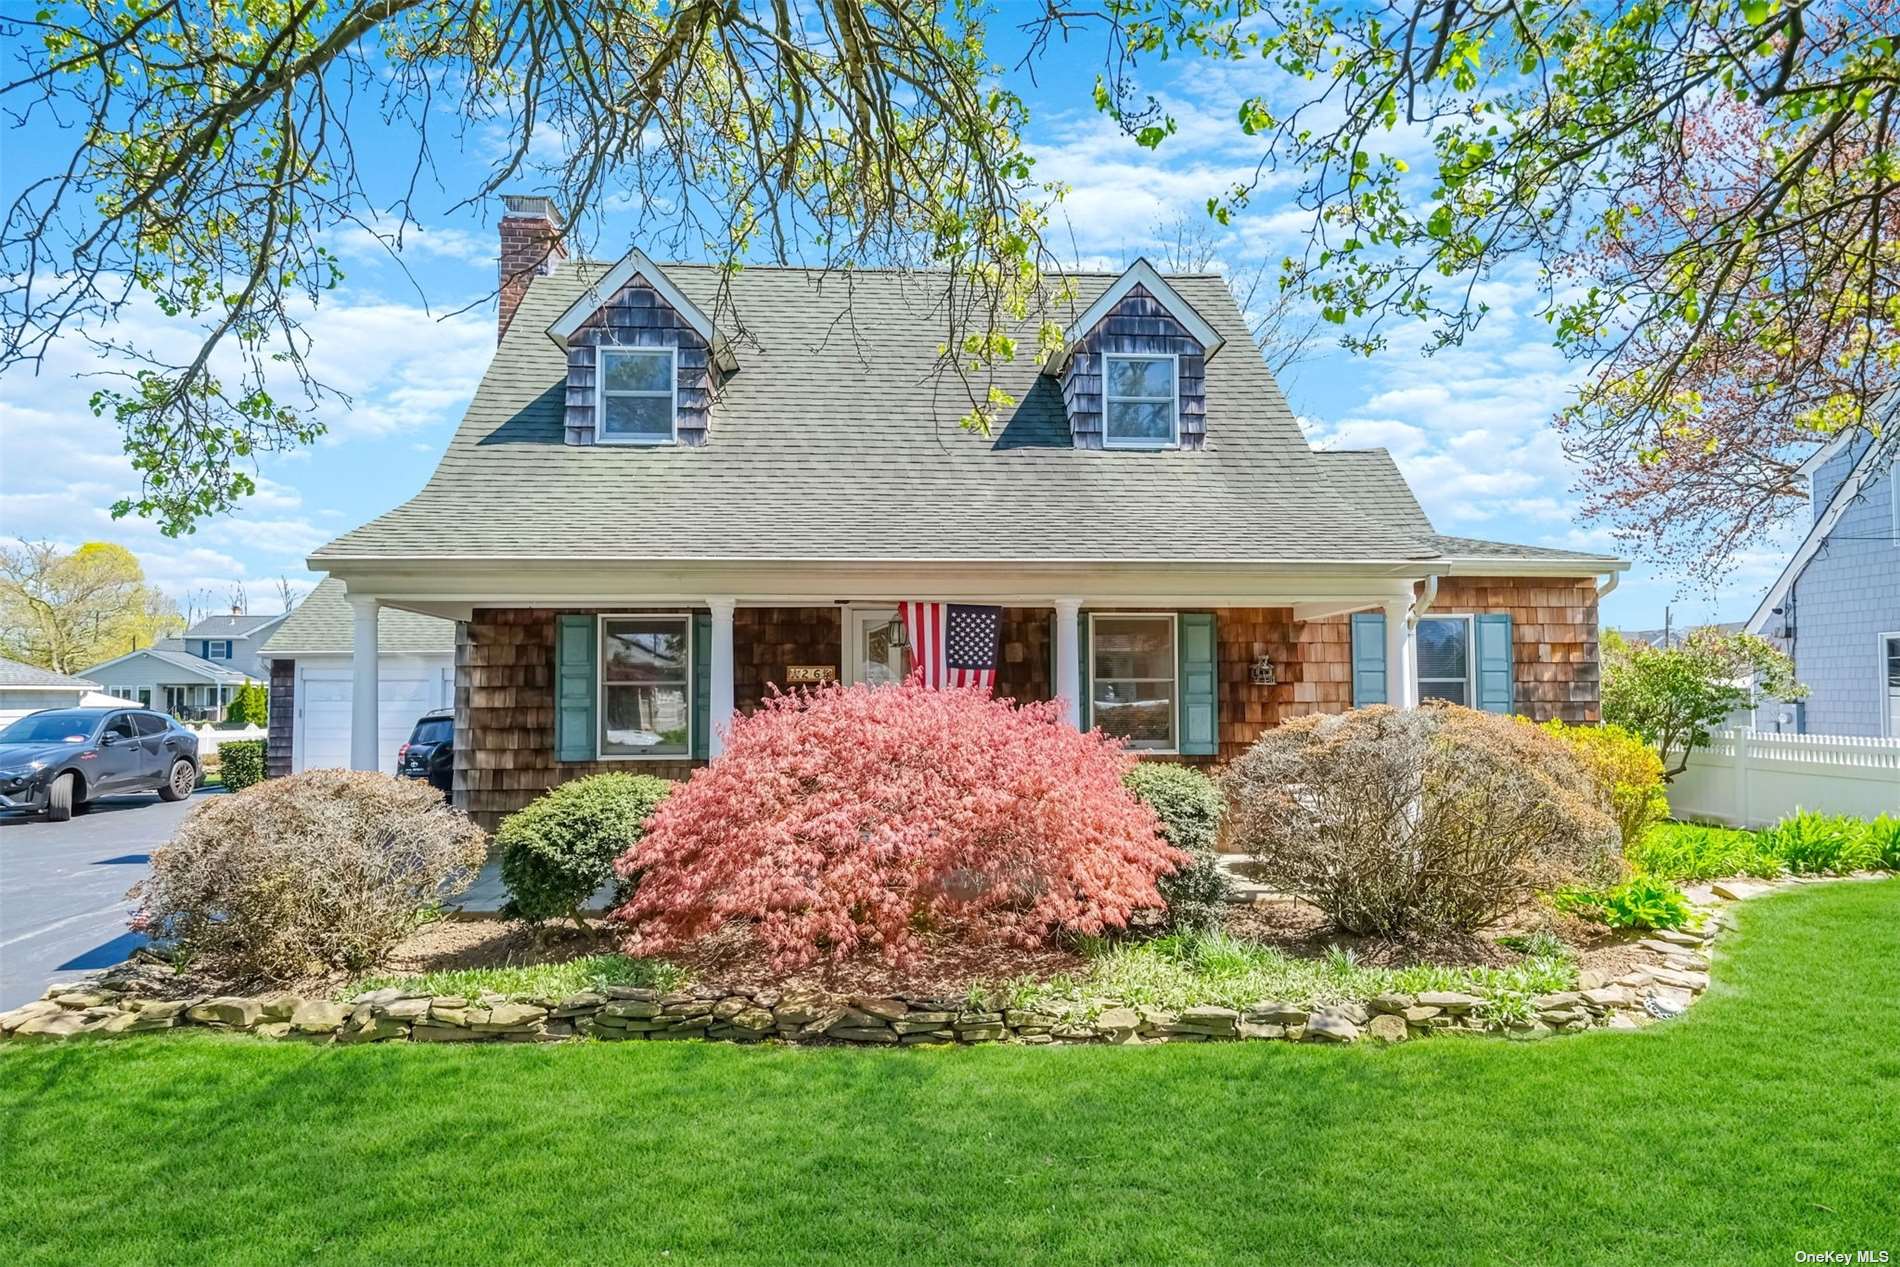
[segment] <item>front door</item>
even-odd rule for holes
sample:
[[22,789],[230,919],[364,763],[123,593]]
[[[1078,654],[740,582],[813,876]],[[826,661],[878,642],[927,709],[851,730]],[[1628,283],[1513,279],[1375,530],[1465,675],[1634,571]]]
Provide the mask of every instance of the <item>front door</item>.
[[895,607],[850,608],[846,652],[848,677],[852,682],[874,685],[902,682],[911,668],[910,652],[896,636],[897,611]]

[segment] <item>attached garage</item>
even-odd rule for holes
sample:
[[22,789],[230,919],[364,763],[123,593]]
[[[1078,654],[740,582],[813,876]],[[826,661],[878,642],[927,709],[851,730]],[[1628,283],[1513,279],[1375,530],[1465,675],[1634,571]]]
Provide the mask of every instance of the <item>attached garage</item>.
[[[350,767],[353,687],[352,617],[343,583],[326,578],[311,592],[263,647],[261,655],[271,663],[271,706],[267,767],[272,776],[319,768]],[[380,768],[393,774],[398,750],[407,739],[417,719],[431,710],[454,706],[454,623],[443,619],[386,609],[378,623],[379,668],[377,753]]]
[[[353,672],[349,658],[314,657],[296,662],[295,696],[297,700],[291,766],[292,771],[327,767],[348,768],[350,764]],[[416,720],[429,710],[453,707],[453,653],[445,656],[407,657],[384,654],[380,657],[378,751],[380,769],[394,774],[398,749],[408,738]]]

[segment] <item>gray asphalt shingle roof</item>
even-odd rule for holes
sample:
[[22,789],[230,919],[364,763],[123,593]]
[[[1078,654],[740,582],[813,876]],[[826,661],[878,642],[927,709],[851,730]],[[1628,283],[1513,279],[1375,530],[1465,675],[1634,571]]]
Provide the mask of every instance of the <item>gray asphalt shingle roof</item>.
[[227,614],[200,617],[183,635],[188,638],[240,638],[252,635],[261,628],[283,619],[282,614],[259,615],[237,614]]
[[1436,533],[1388,450],[1379,448],[1364,450],[1316,450],[1322,469],[1337,491],[1391,522],[1402,524],[1433,543],[1441,554],[1451,558],[1568,562],[1600,561],[1608,565],[1617,562],[1612,557],[1582,552],[1501,542]]
[[99,684],[90,680],[60,673],[0,657],[0,689],[69,689],[87,691],[99,690]]
[[226,684],[241,684],[249,679],[245,673],[205,659],[184,651],[155,646],[142,648],[91,667],[87,672],[94,672],[139,656],[149,657],[178,670],[185,675],[177,680],[210,680]]
[[[957,427],[969,404],[962,386],[937,374],[942,276],[868,272],[819,278],[798,270],[748,267],[733,280],[731,333],[740,368],[722,387],[705,447],[566,446],[563,442],[564,353],[544,333],[602,266],[574,265],[534,280],[435,474],[411,501],[322,547],[311,560],[319,569],[347,558],[458,557],[741,559],[1312,561],[1431,558],[1435,547],[1401,524],[1377,518],[1334,491],[1249,338],[1246,325],[1219,276],[1169,278],[1183,296],[1231,342],[1207,367],[1208,435],[1203,451],[1113,452],[1072,448],[1057,382],[1038,373],[1033,329],[1000,379],[1020,403],[987,439]],[[666,273],[693,302],[714,310],[717,275],[707,266],[666,265]],[[1078,314],[1113,276],[1076,276]]]
[[[344,582],[326,577],[310,592],[258,652],[266,658],[287,658],[315,654],[350,654],[353,650],[353,612],[348,603]],[[456,626],[449,620],[386,607],[378,615],[378,648],[382,654],[454,652]]]

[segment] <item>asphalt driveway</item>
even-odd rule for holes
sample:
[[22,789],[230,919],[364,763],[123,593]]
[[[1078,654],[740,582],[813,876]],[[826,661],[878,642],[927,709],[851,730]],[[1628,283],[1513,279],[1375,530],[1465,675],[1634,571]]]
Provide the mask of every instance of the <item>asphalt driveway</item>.
[[126,890],[146,875],[150,852],[167,839],[183,816],[217,790],[202,790],[184,802],[166,804],[151,793],[102,798],[90,810],[58,825],[39,818],[0,813],[0,1011],[36,998],[50,980],[68,978],[124,960],[144,940],[126,929]]

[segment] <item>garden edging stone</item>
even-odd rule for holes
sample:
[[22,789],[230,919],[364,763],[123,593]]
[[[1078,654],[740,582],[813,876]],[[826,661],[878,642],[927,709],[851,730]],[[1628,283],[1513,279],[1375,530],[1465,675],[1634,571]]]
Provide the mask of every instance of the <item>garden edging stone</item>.
[[[1009,1008],[1003,998],[965,999],[854,996],[845,1002],[766,988],[727,992],[695,988],[670,992],[614,985],[555,998],[482,994],[473,999],[384,988],[360,993],[348,1001],[305,999],[287,991],[181,999],[156,998],[168,969],[133,961],[103,970],[85,983],[51,986],[42,998],[0,1015],[0,1036],[19,1041],[106,1037],[193,1026],[310,1043],[703,1039],[711,1041],[914,1045],[1010,1042],[1030,1045],[1228,1041],[1397,1042],[1438,1035],[1492,1034],[1521,1040],[1594,1029],[1630,1030],[1682,1014],[1708,987],[1709,943],[1730,922],[1711,910],[1698,932],[1654,933],[1635,947],[1654,958],[1612,982],[1580,981],[1580,988],[1513,1000],[1523,1007],[1493,1008],[1493,999],[1476,992],[1425,991],[1308,1007],[1268,1000],[1237,1008],[1208,1004],[1173,1010],[1109,999]],[[1736,886],[1750,898],[1787,885]]]

